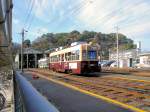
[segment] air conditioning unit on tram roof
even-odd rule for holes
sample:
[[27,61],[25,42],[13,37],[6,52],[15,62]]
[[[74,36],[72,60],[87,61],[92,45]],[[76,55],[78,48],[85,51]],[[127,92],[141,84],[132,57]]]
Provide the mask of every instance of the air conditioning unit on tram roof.
[[72,45],[70,46],[74,46],[82,44],[87,44],[87,42],[74,42],[70,44]]
[[58,51],[60,49],[56,48],[55,51]]
[[60,45],[59,50],[62,50],[64,48],[61,46]]
[[55,51],[58,51],[63,49],[62,45],[61,47],[57,48],[55,48]]

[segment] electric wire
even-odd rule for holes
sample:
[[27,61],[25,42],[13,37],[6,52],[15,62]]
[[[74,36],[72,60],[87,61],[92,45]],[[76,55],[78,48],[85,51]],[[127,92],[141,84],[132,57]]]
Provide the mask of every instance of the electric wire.
[[24,29],[27,24],[30,18],[33,8],[34,4],[34,0],[32,0],[31,3],[30,7],[28,7],[30,8],[26,10],[28,11],[24,24]]

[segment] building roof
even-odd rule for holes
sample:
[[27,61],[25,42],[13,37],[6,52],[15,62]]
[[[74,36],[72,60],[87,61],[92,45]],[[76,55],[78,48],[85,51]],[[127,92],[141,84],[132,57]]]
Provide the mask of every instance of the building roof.
[[32,48],[24,48],[24,54],[43,54],[43,52],[38,50],[36,50]]
[[[119,51],[119,58],[122,59],[136,58],[138,57],[138,53],[141,51],[137,49],[132,49],[130,50]],[[117,53],[115,52],[110,52],[109,57],[111,60],[116,60],[117,58]]]
[[43,52],[45,53],[49,53],[53,50],[50,49],[45,51]]
[[[134,53],[138,51],[137,49],[131,49],[129,50],[119,50],[119,54]],[[115,51],[110,51],[110,54],[117,54],[117,52]]]
[[150,55],[150,51],[148,52],[143,52],[138,55],[142,56],[145,56]]

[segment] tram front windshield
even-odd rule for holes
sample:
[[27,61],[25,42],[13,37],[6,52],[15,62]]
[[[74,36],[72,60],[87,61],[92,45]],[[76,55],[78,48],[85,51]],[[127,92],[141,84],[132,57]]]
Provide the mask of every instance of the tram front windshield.
[[93,59],[97,59],[97,52],[95,51],[88,51],[88,59],[93,60]]

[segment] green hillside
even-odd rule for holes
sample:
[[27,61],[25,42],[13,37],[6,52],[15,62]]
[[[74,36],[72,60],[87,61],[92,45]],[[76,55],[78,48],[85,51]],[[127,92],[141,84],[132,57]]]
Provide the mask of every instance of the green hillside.
[[[92,31],[85,31],[81,33],[75,30],[69,33],[55,33],[57,34],[51,33],[44,34],[40,37],[39,37],[32,42],[32,47],[41,50],[46,50],[59,47],[62,46],[66,47],[70,45],[73,42],[80,41],[89,42],[93,42],[93,44],[101,45],[100,46],[100,51],[103,57],[103,59],[108,59],[109,50],[115,50],[116,44],[116,37],[115,33],[105,34]],[[124,50],[131,49],[137,47],[133,44],[133,40],[132,40],[128,38],[124,35],[123,34],[119,34],[119,46],[120,50]]]

